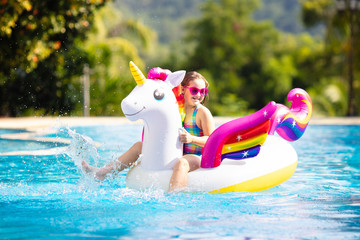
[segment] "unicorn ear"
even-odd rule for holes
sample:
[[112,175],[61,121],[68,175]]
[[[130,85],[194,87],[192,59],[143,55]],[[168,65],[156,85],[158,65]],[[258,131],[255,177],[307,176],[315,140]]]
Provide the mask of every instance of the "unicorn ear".
[[172,87],[173,88],[177,86],[181,83],[184,78],[186,71],[182,70],[178,71],[177,71],[170,74],[169,75],[165,81],[171,85]]

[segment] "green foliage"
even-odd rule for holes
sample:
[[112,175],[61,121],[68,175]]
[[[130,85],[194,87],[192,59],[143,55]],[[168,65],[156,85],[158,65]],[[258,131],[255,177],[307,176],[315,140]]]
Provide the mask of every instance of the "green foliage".
[[15,116],[25,114],[60,114],[81,113],[83,92],[80,80],[84,64],[89,63],[91,70],[91,115],[117,115],[121,113],[120,102],[131,90],[134,85],[128,66],[130,60],[135,61],[141,68],[145,65],[139,54],[146,56],[145,48],[150,48],[156,40],[156,34],[138,21],[123,19],[121,13],[110,4],[98,11],[94,11],[105,3],[101,0],[81,1],[62,0],[57,2],[49,1],[8,1],[0,10],[5,14],[0,16],[1,27],[0,49],[5,54],[0,55],[0,90],[1,94],[0,115],[6,115]]
[[302,4],[302,15],[304,24],[308,27],[311,27],[315,25],[324,20],[325,15],[324,14],[325,12],[330,13],[334,8],[334,1],[332,0],[304,0]]
[[314,35],[318,35],[323,32],[323,26],[318,26],[308,29],[304,25],[304,24],[301,20],[301,5],[298,0],[263,0],[261,8],[257,9],[254,13],[254,19],[258,21],[271,20],[276,28],[284,32],[295,34],[299,34],[301,33],[308,32]]
[[[89,64],[91,71],[90,77],[91,115],[121,115],[120,102],[131,91],[135,84],[128,68],[128,62],[132,60],[146,73],[148,69],[158,66],[174,70],[182,69],[200,71],[210,83],[210,98],[207,105],[215,115],[246,115],[262,107],[270,100],[283,103],[289,90],[295,86],[308,90],[313,100],[315,115],[345,115],[348,95],[346,85],[347,73],[346,64],[351,47],[348,11],[336,9],[333,0],[302,0],[301,5],[295,0],[203,0],[168,1],[164,0],[115,0],[113,4],[104,4],[106,0],[77,1],[73,0],[45,1],[25,0],[4,0],[0,5],[0,115],[49,114],[77,114],[82,112],[82,89],[80,78],[85,63]],[[360,48],[355,48],[354,92],[359,93]],[[354,46],[360,46],[359,27],[355,27]],[[324,24],[326,28],[326,41],[312,35],[322,32]],[[304,33],[304,25],[297,21],[301,15],[306,26],[310,28],[309,33]],[[360,26],[360,14],[356,14],[353,20],[356,26]],[[356,103],[360,102],[360,95],[356,94]]]
[[95,20],[91,32],[87,35],[88,39],[83,43],[79,43],[89,56],[89,62],[92,73],[90,78],[91,82],[91,103],[90,115],[117,115],[121,114],[120,102],[123,100],[136,84],[132,77],[128,66],[130,60],[134,61],[142,70],[145,64],[139,54],[146,55],[145,49],[150,48],[156,41],[156,36],[154,32],[139,22],[130,19],[126,20],[122,18],[122,14],[113,7],[112,4],[108,4],[95,14]]
[[[326,45],[324,53],[327,57],[324,70],[330,71],[322,76],[328,79],[343,79],[340,83],[347,85],[347,94],[343,94],[343,98],[351,98],[355,104],[349,104],[345,107],[347,110],[347,115],[359,114],[359,101],[360,81],[359,77],[360,73],[360,47],[360,33],[359,29],[360,21],[360,5],[359,1],[353,1],[347,0],[341,1],[323,0],[319,1],[311,0],[304,0],[302,9],[304,22],[308,26],[312,26],[320,22],[327,24],[325,39]],[[336,107],[342,107],[341,111],[332,111],[329,107],[329,112],[334,112],[338,114],[344,113],[344,104]],[[351,97],[351,88],[357,95]],[[329,81],[329,86],[333,86],[333,81]],[[351,2],[356,4],[352,10]],[[353,78],[353,84],[348,80]],[[332,99],[328,99],[330,103]]]
[[92,16],[92,12],[97,8],[103,4],[104,0],[97,0],[80,2],[76,0],[66,0],[52,1],[48,0],[40,1],[24,0],[20,1],[12,0],[4,0],[0,9],[0,37],[0,45],[2,52],[0,59],[1,73],[8,74],[13,68],[22,68],[28,73],[36,67],[39,61],[46,59],[50,54],[58,50],[63,49],[77,37],[85,33],[89,26]]
[[[239,115],[242,110],[238,106],[255,110],[261,108],[269,101],[284,102],[290,88],[299,87],[310,90],[313,95],[315,114],[330,115],[344,115],[347,95],[345,91],[344,83],[341,79],[345,59],[338,47],[339,40],[328,41],[331,45],[322,43],[321,39],[317,39],[307,34],[293,35],[280,32],[269,22],[256,22],[251,19],[251,15],[258,5],[256,1],[222,0],[218,1],[207,1],[202,8],[202,16],[189,23],[187,41],[192,47],[192,51],[189,51],[189,58],[183,62],[182,68],[207,72],[211,80],[211,97],[209,106],[215,115],[222,114]],[[328,12],[332,5],[327,1],[306,1],[316,14],[322,11]],[[346,29],[339,27],[332,29],[337,40]],[[313,19],[309,19],[308,26],[316,25],[313,21],[315,18],[320,19],[325,16],[313,16]],[[335,26],[344,26],[338,18]],[[342,45],[346,49],[347,45]]]
[[346,96],[347,96],[346,89],[341,79],[335,78],[324,78],[320,80],[320,83],[308,89],[308,93],[313,97],[313,101],[314,111],[316,111],[317,115],[322,116],[342,116],[346,114],[346,105],[347,107]]
[[[327,58],[324,54],[324,44],[320,41],[315,39],[308,34],[304,33],[305,34],[297,35],[283,34],[278,44],[278,50],[286,61],[284,63],[283,67],[287,66],[289,75],[287,76],[292,78],[292,86],[306,89],[311,86],[317,83],[321,76],[325,75],[329,72],[324,70],[327,63]],[[292,66],[289,65],[292,63]]]
[[[68,93],[73,88],[72,79],[80,73],[79,66],[83,63],[80,58],[85,57],[81,50],[72,45],[77,38],[83,38],[92,21],[93,11],[104,4],[104,0],[79,1],[75,0],[42,1],[28,0],[17,1],[13,0],[4,0],[0,6],[0,47],[1,51],[0,58],[0,115],[20,115],[28,108],[40,109],[44,107],[46,113],[62,113],[70,111],[74,107],[75,101]],[[74,63],[79,65],[74,67]]]
[[[27,74],[21,67],[15,70],[1,87],[2,93],[1,110],[11,116],[16,116],[28,113],[37,115],[40,114],[68,114],[74,109],[75,105],[79,98],[79,91],[80,87],[77,75],[72,75],[75,73],[81,74],[82,70],[82,60],[86,60],[86,55],[81,49],[75,48],[71,48],[71,50],[61,51],[56,54],[52,54],[44,61],[39,62],[36,69]],[[77,58],[72,57],[77,55]]]
[[183,25],[187,20],[189,18],[200,15],[199,4],[206,0],[183,0],[179,1],[159,0],[115,0],[114,5],[123,13],[126,18],[136,18],[140,22],[144,23],[151,28],[157,31],[160,43],[165,43],[169,44],[171,42],[180,40],[184,34]]
[[281,34],[268,22],[256,22],[251,19],[251,15],[258,5],[258,1],[223,0],[218,2],[208,1],[202,8],[203,14],[201,18],[190,23],[187,40],[195,45],[194,52],[190,54],[188,61],[184,64],[185,68],[199,70],[206,69],[214,80],[211,90],[212,96],[209,106],[215,115],[224,113],[216,106],[220,104],[229,109],[234,109],[228,114],[238,115],[240,110],[229,105],[239,103],[241,107],[246,107],[245,101],[251,109],[258,109],[262,107],[270,100],[282,101],[292,86],[292,78],[297,74],[293,58],[281,49]]

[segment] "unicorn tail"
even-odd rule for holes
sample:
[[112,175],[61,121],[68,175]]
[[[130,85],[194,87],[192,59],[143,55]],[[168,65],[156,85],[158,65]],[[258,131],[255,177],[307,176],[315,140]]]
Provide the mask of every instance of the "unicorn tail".
[[312,113],[312,102],[310,97],[308,93],[304,90],[299,88],[295,88],[288,93],[287,100],[292,103],[290,109],[282,104],[277,104],[277,108],[275,112],[270,121],[271,123],[269,133],[269,135],[274,135],[275,131],[283,138],[288,141],[294,141],[299,139],[304,133],[311,117]]

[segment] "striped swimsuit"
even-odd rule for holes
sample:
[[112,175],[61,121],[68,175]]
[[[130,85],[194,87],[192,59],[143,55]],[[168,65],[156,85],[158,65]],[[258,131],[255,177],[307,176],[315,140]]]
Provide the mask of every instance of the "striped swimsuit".
[[[187,122],[183,122],[183,126],[187,132],[194,136],[200,137],[204,136],[202,129],[199,128],[196,123],[196,116],[199,106],[198,104],[193,112],[191,120]],[[190,154],[201,155],[202,147],[192,143],[184,143],[184,154]]]

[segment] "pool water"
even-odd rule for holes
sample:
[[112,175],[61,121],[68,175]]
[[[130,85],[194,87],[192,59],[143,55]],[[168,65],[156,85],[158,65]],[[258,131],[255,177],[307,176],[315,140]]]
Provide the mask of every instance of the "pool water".
[[5,134],[21,133],[26,132],[25,130],[11,129],[0,129],[0,135]]
[[14,151],[18,151],[35,150],[43,150],[51,148],[58,147],[67,146],[66,144],[60,143],[54,143],[42,142],[31,140],[22,140],[2,139],[0,137],[0,150],[3,149],[7,149],[5,150],[10,152]]
[[[299,155],[298,167],[295,173],[289,180],[278,186],[265,191],[254,193],[241,193],[237,192],[221,194],[199,193],[184,193],[168,194],[160,191],[150,190],[140,192],[125,188],[126,171],[100,183],[84,175],[78,167],[82,158],[87,158],[93,164],[102,166],[126,150],[136,141],[140,140],[142,126],[130,125],[80,127],[72,128],[68,136],[60,135],[74,139],[65,154],[45,156],[0,156],[0,239],[192,239],[360,239],[360,126],[309,126],[303,137],[293,144]],[[0,152],[8,152],[7,146],[0,145]],[[102,143],[101,147],[96,147],[94,142]]]

